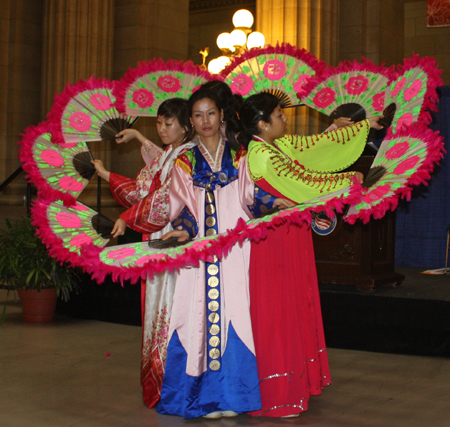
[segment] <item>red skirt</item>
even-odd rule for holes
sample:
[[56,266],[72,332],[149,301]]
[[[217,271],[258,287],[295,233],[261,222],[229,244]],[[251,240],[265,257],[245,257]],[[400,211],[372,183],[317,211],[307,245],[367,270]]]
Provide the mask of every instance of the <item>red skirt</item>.
[[330,384],[330,374],[324,336],[317,277],[311,231],[306,225],[302,226],[291,224],[268,230],[267,238],[257,243],[252,243],[250,265],[250,290],[251,314],[262,401],[262,410],[251,412],[252,416],[280,417],[297,414],[308,409],[309,395],[320,395],[323,387]]

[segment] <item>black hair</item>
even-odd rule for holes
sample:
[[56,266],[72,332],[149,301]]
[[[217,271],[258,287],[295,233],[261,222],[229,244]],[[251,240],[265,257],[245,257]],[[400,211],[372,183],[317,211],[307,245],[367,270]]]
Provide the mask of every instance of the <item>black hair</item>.
[[230,120],[228,123],[234,133],[238,134],[236,141],[247,148],[249,143],[252,139],[252,135],[257,135],[260,131],[258,127],[259,120],[262,120],[267,123],[271,123],[271,115],[275,109],[279,104],[278,98],[267,92],[261,92],[247,98],[236,116],[237,120]]
[[188,104],[188,113],[189,117],[192,117],[192,111],[193,107],[196,102],[206,98],[212,100],[215,104],[219,111],[219,112],[224,109],[223,108],[222,103],[220,99],[215,93],[210,90],[206,89],[201,89],[200,87],[200,89],[193,93],[189,99]]
[[220,100],[223,110],[223,119],[226,124],[225,132],[227,140],[233,144],[238,144],[235,138],[234,131],[232,130],[235,126],[228,126],[229,121],[236,121],[236,114],[242,106],[243,101],[242,96],[238,94],[234,94],[228,84],[222,81],[216,80],[212,80],[202,85],[199,89],[207,89],[215,93]]
[[157,112],[157,116],[168,118],[176,118],[178,121],[181,127],[186,130],[185,138],[184,136],[183,141],[184,142],[191,140],[193,136],[193,130],[192,130],[188,115],[188,101],[184,99],[180,98],[172,98],[166,100],[160,104]]

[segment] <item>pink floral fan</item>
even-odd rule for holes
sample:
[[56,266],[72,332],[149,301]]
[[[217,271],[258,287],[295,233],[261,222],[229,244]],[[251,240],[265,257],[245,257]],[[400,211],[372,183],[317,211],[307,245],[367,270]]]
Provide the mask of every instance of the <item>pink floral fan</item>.
[[261,48],[254,48],[239,56],[234,58],[230,65],[225,68],[220,74],[230,86],[233,92],[246,97],[261,92],[269,92],[277,96],[282,107],[292,107],[300,104],[298,93],[302,92],[304,86],[311,77],[320,74],[324,67],[323,62],[319,62],[315,56],[303,49],[287,44],[283,44]]
[[381,66],[376,66],[369,60],[364,59],[362,63],[345,61],[341,62],[337,67],[329,67],[324,73],[324,77],[320,76],[310,80],[299,97],[304,104],[318,111],[335,119],[341,117],[348,117],[356,122],[375,115],[381,115],[385,107],[386,92],[390,81],[395,75],[392,67],[388,68]]
[[48,199],[61,199],[67,204],[74,204],[76,199],[88,184],[95,171],[91,162],[92,156],[86,143],[81,142],[69,147],[63,147],[52,142],[47,122],[43,122],[36,127],[27,128],[21,141],[20,159],[23,163],[23,169],[27,172],[29,180],[38,188],[39,193]]
[[387,210],[396,208],[400,196],[409,199],[413,186],[426,183],[434,166],[443,156],[443,139],[438,132],[434,132],[418,123],[406,129],[401,130],[396,134],[391,133],[384,139],[370,170],[363,184],[355,184],[354,192],[359,193],[359,197],[353,202],[344,218],[348,223],[353,223],[359,218],[366,224],[371,217],[378,219],[383,217]]
[[419,57],[419,55],[414,55],[410,58],[404,59],[403,66],[399,67],[398,76],[389,85],[386,96],[385,105],[393,112],[392,117],[392,132],[395,133],[404,126],[408,126],[415,122],[419,121],[426,126],[431,122],[431,116],[428,110],[436,112],[438,97],[436,90],[438,86],[442,85],[442,81],[439,76],[442,72],[437,66],[436,60],[431,57]]
[[126,74],[119,80],[113,94],[117,97],[116,107],[121,113],[133,116],[156,116],[159,105],[167,99],[176,97],[186,99],[188,99],[195,89],[210,80],[217,80],[217,75],[213,75],[199,66],[194,64],[190,61],[186,62],[180,61],[170,60],[166,62],[160,58],[149,61],[141,61],[136,68],[128,70]]
[[106,246],[111,237],[110,233],[114,225],[114,222],[81,203],[77,202],[72,207],[65,207],[61,201],[54,202],[38,198],[32,208],[32,214],[33,222],[47,247],[51,255],[60,260],[68,261],[76,265],[81,265],[80,250],[83,245],[87,245],[102,248]]
[[96,79],[92,77],[87,80],[81,80],[74,85],[68,84],[62,93],[54,97],[55,101],[48,116],[49,124],[54,142],[66,147],[74,146],[80,142],[114,140],[117,133],[124,129],[131,127],[135,118],[120,114],[114,106],[116,100],[112,93],[115,83],[106,79]]

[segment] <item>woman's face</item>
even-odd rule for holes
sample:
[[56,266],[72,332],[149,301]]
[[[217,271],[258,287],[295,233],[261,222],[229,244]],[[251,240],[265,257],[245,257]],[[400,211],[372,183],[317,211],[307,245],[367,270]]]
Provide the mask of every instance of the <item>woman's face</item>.
[[214,101],[208,98],[204,98],[194,103],[192,110],[191,124],[193,125],[195,130],[199,135],[201,137],[210,137],[219,133],[220,125],[223,118],[223,113],[219,110]]
[[287,119],[286,115],[282,112],[281,107],[278,105],[274,110],[270,116],[271,121],[268,132],[270,136],[274,139],[280,138],[284,136],[286,132],[287,128]]
[[181,126],[177,118],[175,117],[170,118],[162,116],[157,116],[157,131],[161,140],[164,145],[168,145],[180,143],[182,142],[186,133],[186,129]]

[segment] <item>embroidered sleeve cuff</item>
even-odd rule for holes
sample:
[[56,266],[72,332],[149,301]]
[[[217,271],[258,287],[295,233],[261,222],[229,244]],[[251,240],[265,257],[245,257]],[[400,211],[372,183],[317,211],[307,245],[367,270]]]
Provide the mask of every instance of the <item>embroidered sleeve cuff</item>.
[[257,185],[255,183],[254,188],[254,195],[253,204],[247,207],[251,213],[253,217],[256,217],[262,215],[272,208],[276,197],[270,194]]
[[198,226],[197,222],[195,218],[186,206],[185,206],[178,216],[171,223],[174,229],[183,229],[187,231],[191,240],[198,234]]

